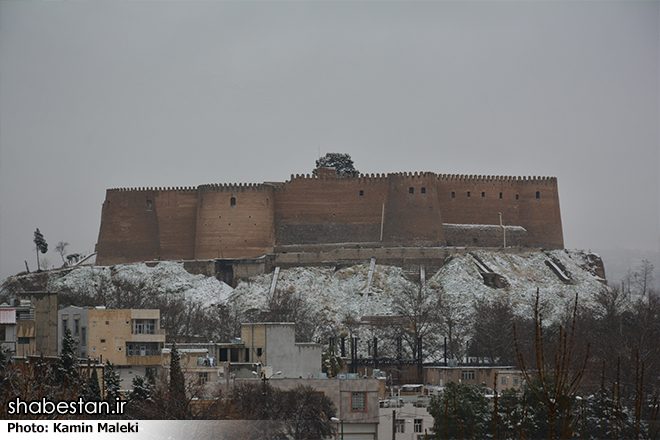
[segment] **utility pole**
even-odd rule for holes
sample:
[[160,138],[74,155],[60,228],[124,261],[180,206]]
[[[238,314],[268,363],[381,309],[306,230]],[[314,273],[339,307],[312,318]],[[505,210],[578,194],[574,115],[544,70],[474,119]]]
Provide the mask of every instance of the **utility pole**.
[[[395,440],[396,428],[396,410],[393,410],[392,417],[392,440]],[[397,403],[398,405],[398,402]]]

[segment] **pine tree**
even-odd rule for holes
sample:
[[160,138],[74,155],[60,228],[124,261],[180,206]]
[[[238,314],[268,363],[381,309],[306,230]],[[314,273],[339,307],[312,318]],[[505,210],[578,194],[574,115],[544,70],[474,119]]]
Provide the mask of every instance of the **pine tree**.
[[85,385],[83,396],[84,400],[89,401],[98,401],[102,400],[101,392],[98,375],[95,367],[92,372]]
[[120,394],[119,391],[121,378],[120,380],[119,374],[114,368],[113,364],[109,361],[106,361],[106,367],[104,372],[105,390],[106,393],[105,400],[113,402],[120,398]]
[[79,382],[79,376],[76,341],[72,337],[70,330],[66,327],[62,343],[62,350],[57,364],[57,368],[55,374],[55,379],[58,384],[67,387],[77,386]]
[[137,403],[138,404],[152,401],[151,397],[152,389],[150,381],[145,379],[143,376],[138,375],[133,378],[132,384],[132,388],[133,388],[128,397],[128,400],[133,403]]
[[38,267],[38,271],[40,271],[39,252],[45,254],[48,250],[48,245],[43,235],[38,228],[34,233],[34,242],[36,246],[37,259]]
[[168,401],[168,411],[171,417],[178,419],[185,419],[188,411],[188,408],[185,389],[185,379],[180,364],[180,355],[174,341],[171,352],[170,373]]

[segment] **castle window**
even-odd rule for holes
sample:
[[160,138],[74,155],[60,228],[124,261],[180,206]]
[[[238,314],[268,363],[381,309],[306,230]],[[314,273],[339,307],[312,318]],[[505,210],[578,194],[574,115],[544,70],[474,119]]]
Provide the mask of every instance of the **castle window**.
[[147,200],[146,203],[146,207],[147,211],[151,211],[152,209],[152,202],[151,200]]
[[421,189],[421,194],[424,195],[426,194],[426,189],[427,188],[423,187]]
[[469,190],[467,193],[467,197],[470,198],[471,196],[471,194]]
[[482,192],[481,195],[482,198],[485,198],[485,192]]
[[236,199],[235,197],[231,197],[230,200],[230,206],[236,206]]
[[540,199],[540,191],[536,191],[536,199]]
[[517,193],[516,195],[516,200],[520,199],[519,198],[519,196]]
[[360,190],[359,192],[359,196],[362,197],[364,197],[364,190]]
[[410,195],[414,194],[414,187],[410,187],[409,189],[409,193]]
[[451,193],[451,198],[454,199],[455,199],[455,193],[453,190]]
[[499,198],[502,199],[503,198],[503,194],[501,191],[499,194]]

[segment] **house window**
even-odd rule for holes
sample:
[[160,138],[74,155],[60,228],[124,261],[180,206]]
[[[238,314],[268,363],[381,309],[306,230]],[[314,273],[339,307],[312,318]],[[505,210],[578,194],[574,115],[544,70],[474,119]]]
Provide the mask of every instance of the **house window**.
[[133,319],[132,322],[132,334],[156,334],[156,319]]
[[536,191],[536,199],[540,199],[540,191]]
[[20,344],[29,344],[30,342],[30,338],[26,337],[18,337],[17,339],[17,343]]
[[470,198],[471,196],[471,194],[469,190],[467,193],[467,197]]
[[410,187],[409,189],[409,193],[410,195],[414,194],[414,187]]
[[423,419],[414,419],[414,432],[417,433],[423,433],[422,426]]
[[107,341],[104,339],[100,339],[100,343],[104,343]]
[[484,198],[485,198],[485,192],[481,192],[481,197]]
[[82,345],[86,345],[86,327],[82,327],[81,330],[81,343]]
[[514,386],[518,386],[519,384],[519,379],[518,377],[514,377],[513,380],[513,384]]
[[156,356],[160,354],[159,351],[158,343],[153,342],[151,343],[126,342],[127,356]]
[[499,194],[499,198],[502,199],[503,198],[503,194],[501,191]]
[[79,329],[80,331],[79,323],[79,319],[74,319],[74,335],[79,335]]
[[455,199],[455,193],[453,190],[451,193],[451,198],[454,199]]
[[246,348],[245,351],[245,362],[250,362],[250,352],[249,348]]
[[209,381],[209,373],[207,372],[199,372],[198,375],[198,385],[203,385],[207,382]]
[[362,197],[364,197],[364,190],[360,190],[359,192],[359,196]]
[[396,419],[395,422],[396,433],[405,433],[405,419]]
[[230,206],[236,206],[236,199],[235,197],[231,197],[230,200]]
[[421,189],[421,194],[424,195],[426,194],[426,189],[427,188],[423,187]]
[[64,334],[68,328],[68,315],[64,315],[62,319],[62,333]]
[[475,371],[473,370],[466,370],[461,372],[461,379],[465,381],[475,380]]
[[228,360],[228,349],[226,348],[220,348],[219,351],[219,361],[222,362],[227,362]]
[[256,349],[257,357],[261,357],[262,355],[262,348],[258,348]]
[[507,377],[502,377],[501,380],[501,384],[503,385],[507,385]]
[[351,404],[352,412],[367,412],[367,396],[366,392],[351,392]]

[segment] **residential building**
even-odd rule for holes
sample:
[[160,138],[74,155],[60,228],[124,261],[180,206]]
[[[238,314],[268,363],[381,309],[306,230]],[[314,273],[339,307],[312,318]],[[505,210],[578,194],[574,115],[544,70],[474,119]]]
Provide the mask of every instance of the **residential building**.
[[299,385],[310,386],[332,400],[336,407],[337,429],[337,439],[341,439],[342,429],[344,440],[378,440],[379,408],[379,380],[375,378],[360,378],[344,379],[335,378],[329,379],[321,378],[301,379],[281,378],[277,375],[272,377],[270,384],[275,387],[285,390],[294,388]]
[[283,378],[316,378],[321,372],[322,345],[314,343],[295,343],[295,323],[250,323],[241,325],[241,338],[249,354],[246,358],[246,362],[259,363],[263,366],[272,368],[275,372],[280,371]]
[[109,361],[118,366],[161,366],[161,351],[165,342],[165,331],[160,326],[160,311],[156,309],[124,309],[84,308],[71,306],[58,311],[59,330],[58,335],[58,353],[62,348],[62,341],[65,329],[69,329],[73,337],[78,344],[78,357],[96,359],[102,363]]
[[11,356],[57,356],[57,293],[38,291],[40,292],[27,292],[20,294],[18,298],[11,299],[9,304],[0,304],[0,344],[3,348],[8,350]]
[[522,372],[511,366],[424,366],[425,383],[431,385],[444,386],[447,382],[466,383],[477,385],[485,384],[485,386],[491,389],[495,389],[499,392],[509,388],[520,389],[523,384],[523,379]]

